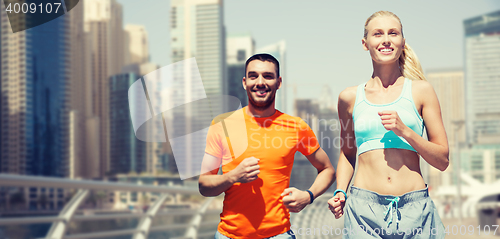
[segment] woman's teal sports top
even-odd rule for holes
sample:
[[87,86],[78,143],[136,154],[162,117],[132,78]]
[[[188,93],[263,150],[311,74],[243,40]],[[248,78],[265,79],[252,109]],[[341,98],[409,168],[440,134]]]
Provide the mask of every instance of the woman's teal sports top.
[[378,112],[386,110],[396,111],[404,124],[421,136],[423,135],[424,122],[419,114],[412,97],[412,84],[411,80],[405,78],[403,89],[400,96],[393,102],[385,104],[373,104],[368,101],[365,96],[365,83],[359,85],[357,89],[355,104],[353,111],[354,129],[358,155],[371,150],[386,148],[396,148],[417,151],[402,137],[397,136],[393,131],[386,130],[382,124]]

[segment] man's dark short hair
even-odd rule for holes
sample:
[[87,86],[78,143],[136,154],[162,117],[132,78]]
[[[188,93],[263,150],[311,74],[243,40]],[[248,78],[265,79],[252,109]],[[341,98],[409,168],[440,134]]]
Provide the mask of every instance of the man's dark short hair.
[[280,74],[279,73],[279,63],[277,59],[271,55],[266,53],[259,53],[261,54],[256,54],[247,59],[245,66],[245,77],[247,72],[247,67],[250,62],[254,60],[267,61],[274,63],[275,67],[276,74],[276,78],[279,78]]

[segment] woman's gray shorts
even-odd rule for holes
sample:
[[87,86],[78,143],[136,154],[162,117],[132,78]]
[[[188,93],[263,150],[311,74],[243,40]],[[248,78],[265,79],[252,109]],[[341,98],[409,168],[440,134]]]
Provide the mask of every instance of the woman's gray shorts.
[[430,199],[427,188],[420,190],[410,192],[398,197],[387,195],[380,195],[371,191],[351,186],[350,195],[347,199],[344,209],[344,225],[343,238],[354,238],[358,239],[365,238],[427,238],[444,238],[445,234],[443,225],[432,200]]

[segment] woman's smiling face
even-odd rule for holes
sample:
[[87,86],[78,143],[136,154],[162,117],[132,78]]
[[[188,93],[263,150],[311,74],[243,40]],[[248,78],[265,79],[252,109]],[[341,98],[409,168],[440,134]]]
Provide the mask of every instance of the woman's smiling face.
[[387,64],[397,62],[403,51],[405,40],[402,34],[402,28],[399,20],[391,16],[378,16],[370,20],[366,28],[367,32],[366,38],[362,38],[362,43],[365,50],[369,51],[373,61],[382,64]]

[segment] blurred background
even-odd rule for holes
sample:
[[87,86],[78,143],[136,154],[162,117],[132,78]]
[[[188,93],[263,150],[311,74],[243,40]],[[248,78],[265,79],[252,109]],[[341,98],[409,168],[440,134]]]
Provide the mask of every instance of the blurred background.
[[[380,10],[392,11],[401,18],[405,40],[418,55],[426,77],[438,95],[450,148],[450,167],[443,173],[421,160],[422,173],[445,226],[449,226],[449,238],[499,238],[500,196],[500,2],[495,0],[459,1],[402,1],[398,0],[334,2],[330,1],[154,0],[80,0],[74,8],[55,20],[24,31],[13,33],[10,24],[23,24],[22,20],[9,20],[2,3],[0,49],[0,238],[213,238],[222,204],[222,197],[207,199],[198,194],[197,177],[182,180],[178,172],[196,174],[196,160],[175,161],[170,142],[145,142],[136,138],[129,111],[128,88],[145,75],[170,64],[195,57],[207,95],[231,95],[240,99],[242,106],[247,105],[246,93],[241,86],[245,60],[253,54],[265,52],[274,55],[280,62],[283,87],[278,91],[276,107],[283,112],[303,118],[313,129],[332,162],[336,167],[340,147],[337,99],[342,89],[368,81],[372,73],[371,58],[361,47],[364,23],[371,14]],[[336,220],[326,209],[326,201],[337,185],[333,185],[327,193],[301,213],[292,215],[292,224],[299,228],[342,228],[342,220]],[[317,173],[304,156],[296,154],[290,185],[305,190],[311,185]],[[165,134],[167,128],[185,130],[191,122],[181,111],[172,115],[169,123],[149,129],[152,134]],[[184,150],[204,149],[205,141],[185,141]],[[341,238],[337,235],[315,233],[298,238]],[[176,97],[187,98],[185,88]],[[153,94],[147,99],[154,102]]]

